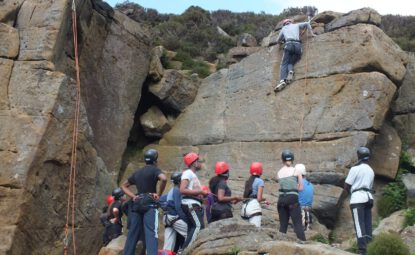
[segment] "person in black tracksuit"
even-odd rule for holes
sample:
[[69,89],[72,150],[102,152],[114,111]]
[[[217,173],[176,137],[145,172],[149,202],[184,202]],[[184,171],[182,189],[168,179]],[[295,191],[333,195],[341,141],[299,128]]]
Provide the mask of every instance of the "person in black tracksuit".
[[360,147],[357,152],[359,162],[355,166],[351,168],[345,181],[344,188],[346,192],[351,193],[350,206],[352,213],[358,246],[360,254],[365,255],[367,254],[367,244],[372,240],[372,215],[371,210],[373,206],[373,197],[371,193],[373,187],[374,177],[374,170],[367,164],[370,157],[370,150],[365,147]]
[[[139,169],[130,176],[121,186],[124,192],[134,200],[128,213],[129,227],[128,234],[124,249],[124,255],[135,255],[136,244],[144,232],[144,236],[147,255],[157,255],[158,251],[158,207],[157,203],[160,196],[163,192],[166,185],[167,179],[163,172],[157,167],[158,152],[153,149],[149,149],[144,154],[144,159],[146,163],[144,167]],[[128,187],[135,184],[137,190],[137,194],[134,194]],[[161,181],[158,192],[157,189],[157,182]]]

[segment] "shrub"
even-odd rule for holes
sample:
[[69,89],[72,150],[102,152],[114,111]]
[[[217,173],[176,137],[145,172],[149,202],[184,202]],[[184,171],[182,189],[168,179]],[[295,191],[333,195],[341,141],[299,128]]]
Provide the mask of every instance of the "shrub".
[[329,244],[329,240],[328,240],[321,234],[319,233],[315,235],[310,238],[312,241],[321,242],[319,243]]
[[394,233],[382,233],[380,234],[374,238],[372,242],[370,242],[367,248],[368,255],[377,255],[381,254],[394,255],[410,255],[410,252],[408,247],[402,240],[398,234]]
[[404,227],[411,226],[415,225],[415,208],[408,208],[405,212],[405,216]]
[[406,189],[404,185],[400,180],[396,182],[392,182],[385,186],[382,196],[378,202],[378,211],[379,215],[383,218],[387,217],[394,212],[405,208],[406,198]]

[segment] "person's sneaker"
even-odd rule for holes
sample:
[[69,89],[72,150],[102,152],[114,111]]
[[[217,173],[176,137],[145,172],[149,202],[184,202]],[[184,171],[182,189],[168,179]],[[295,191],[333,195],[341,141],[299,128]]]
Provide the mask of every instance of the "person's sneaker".
[[287,78],[287,82],[290,83],[293,79],[294,72],[292,70],[290,71],[289,72]]
[[283,80],[282,80],[275,86],[274,91],[276,92],[280,91],[286,87],[287,83]]

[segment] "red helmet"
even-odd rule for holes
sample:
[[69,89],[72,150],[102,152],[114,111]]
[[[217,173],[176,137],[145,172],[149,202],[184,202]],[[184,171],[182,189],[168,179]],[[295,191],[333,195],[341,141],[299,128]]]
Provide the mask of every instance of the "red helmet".
[[187,154],[184,157],[184,163],[189,167],[197,160],[199,159],[199,155],[193,152],[191,152]]
[[208,186],[204,185],[200,187],[202,188],[201,189],[204,191],[210,192],[210,190]]
[[259,176],[262,175],[263,171],[263,167],[262,163],[258,162],[253,162],[250,166],[250,173],[251,175],[255,175]]
[[283,23],[283,27],[284,26],[288,24],[294,22],[290,19],[284,19],[282,23]]
[[107,204],[110,205],[114,202],[114,197],[112,195],[108,195],[107,198]]
[[229,166],[226,162],[222,161],[215,163],[215,169],[214,167],[216,175],[220,175],[226,173],[228,170],[229,172]]

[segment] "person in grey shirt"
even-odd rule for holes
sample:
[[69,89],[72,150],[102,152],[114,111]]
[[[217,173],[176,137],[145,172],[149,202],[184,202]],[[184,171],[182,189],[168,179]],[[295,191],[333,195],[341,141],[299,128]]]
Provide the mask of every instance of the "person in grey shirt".
[[293,77],[294,73],[293,67],[295,63],[299,61],[301,57],[302,53],[302,48],[300,38],[300,30],[305,28],[310,31],[312,37],[316,36],[313,32],[311,26],[309,22],[293,23],[292,19],[285,19],[283,22],[283,27],[281,30],[277,39],[277,43],[285,41],[283,56],[280,68],[280,81],[274,89],[276,92],[280,91],[286,87],[286,85],[290,83]]

